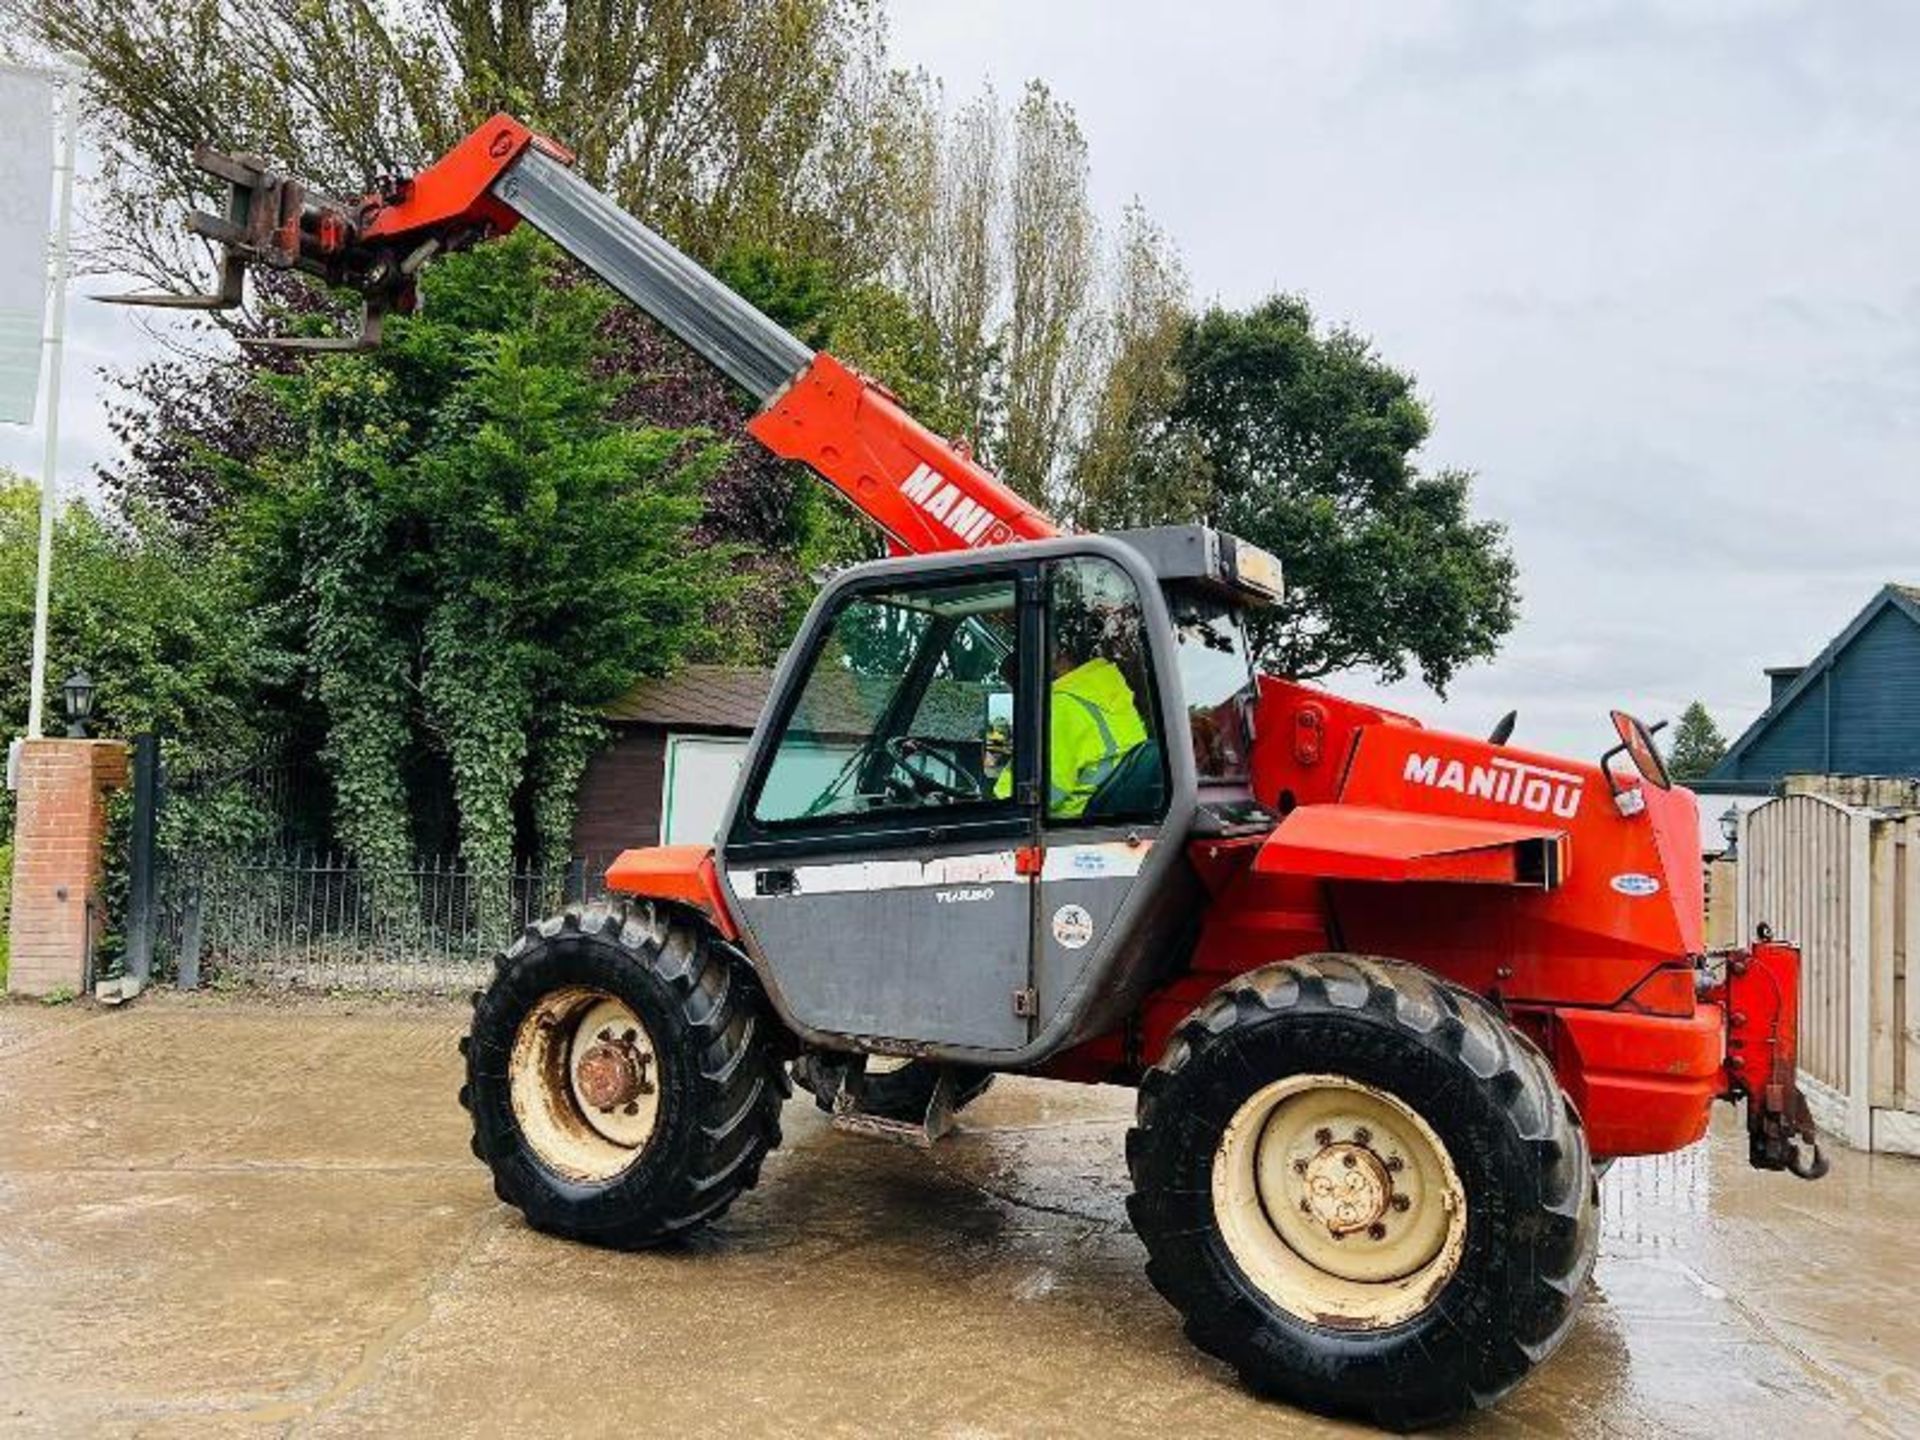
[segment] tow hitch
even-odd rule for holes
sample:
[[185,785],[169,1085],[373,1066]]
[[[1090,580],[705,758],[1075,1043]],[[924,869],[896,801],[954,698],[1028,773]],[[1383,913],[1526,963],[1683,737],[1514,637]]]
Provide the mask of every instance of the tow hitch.
[[1773,940],[1767,927],[1761,926],[1751,948],[1724,953],[1724,973],[1705,995],[1721,1004],[1727,1016],[1726,1099],[1746,1101],[1750,1164],[1762,1170],[1786,1170],[1803,1179],[1819,1179],[1830,1167],[1822,1153],[1812,1115],[1796,1080],[1799,952],[1795,946]]

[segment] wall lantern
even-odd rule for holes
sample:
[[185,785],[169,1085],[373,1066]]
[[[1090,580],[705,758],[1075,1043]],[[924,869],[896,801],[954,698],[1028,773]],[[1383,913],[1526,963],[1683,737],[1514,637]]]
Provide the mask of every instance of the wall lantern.
[[1730,804],[1726,811],[1719,816],[1719,828],[1726,844],[1721,858],[1730,859],[1737,859],[1737,842],[1740,824],[1741,812],[1736,804]]
[[84,670],[76,670],[63,684],[65,710],[68,722],[68,738],[80,739],[87,738],[87,722],[92,713],[95,686]]

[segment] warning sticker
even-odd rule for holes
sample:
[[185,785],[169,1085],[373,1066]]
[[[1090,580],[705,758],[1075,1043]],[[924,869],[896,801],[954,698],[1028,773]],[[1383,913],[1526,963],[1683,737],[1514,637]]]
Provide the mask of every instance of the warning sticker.
[[1067,904],[1062,906],[1054,912],[1052,919],[1052,932],[1057,942],[1065,948],[1078,950],[1090,943],[1093,933],[1093,923],[1089,911],[1077,904]]

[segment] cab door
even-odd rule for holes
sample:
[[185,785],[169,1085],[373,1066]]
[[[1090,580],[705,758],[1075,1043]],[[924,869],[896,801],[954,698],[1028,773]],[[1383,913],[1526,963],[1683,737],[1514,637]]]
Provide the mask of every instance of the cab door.
[[792,671],[776,710],[777,720],[752,763],[721,858],[733,906],[785,1008],[802,1026],[838,1034],[999,1050],[1018,1050],[1029,1038],[1035,880],[1025,859],[1037,838],[1039,816],[1034,789],[1037,695],[1028,662],[1040,634],[1036,573],[1029,565],[944,579],[866,581],[839,596],[811,628],[804,664]]
[[1107,555],[1075,555],[1053,561],[1045,568],[1046,616],[1044,655],[1049,682],[1041,756],[1044,773],[1043,856],[1038,890],[1035,969],[1036,1009],[1044,1020],[1066,1001],[1089,966],[1100,964],[1113,945],[1141,942],[1137,919],[1129,936],[1120,933],[1134,912],[1126,907],[1159,845],[1169,812],[1172,773],[1150,633],[1161,622],[1138,578]]

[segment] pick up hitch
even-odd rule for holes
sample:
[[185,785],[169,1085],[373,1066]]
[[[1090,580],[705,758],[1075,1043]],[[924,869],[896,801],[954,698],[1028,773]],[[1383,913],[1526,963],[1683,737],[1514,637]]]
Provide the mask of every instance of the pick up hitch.
[[1751,948],[1726,953],[1724,977],[1707,994],[1724,1006],[1727,1016],[1726,1097],[1746,1100],[1750,1163],[1761,1170],[1785,1170],[1803,1179],[1816,1180],[1828,1173],[1829,1163],[1820,1148],[1817,1129],[1797,1077],[1797,1042],[1799,953],[1795,946],[1775,941],[1762,925]]

